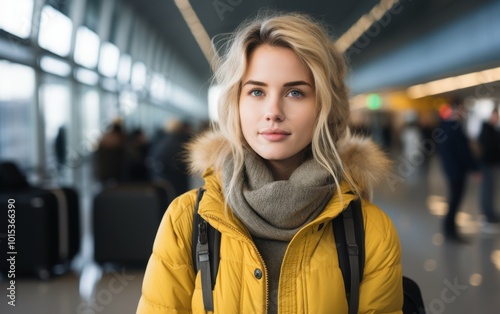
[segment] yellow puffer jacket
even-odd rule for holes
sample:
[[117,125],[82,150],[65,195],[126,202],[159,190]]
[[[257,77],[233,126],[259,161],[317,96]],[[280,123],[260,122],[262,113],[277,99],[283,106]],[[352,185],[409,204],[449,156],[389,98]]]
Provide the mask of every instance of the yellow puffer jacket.
[[[278,313],[348,313],[347,304],[342,274],[338,264],[337,253],[330,221],[344,209],[354,196],[348,193],[348,185],[342,184],[342,195],[336,193],[319,216],[305,226],[293,237],[286,251],[281,269],[278,296]],[[205,313],[203,305],[200,272],[195,277],[191,255],[193,210],[196,199],[196,189],[179,197],[170,204],[159,228],[144,278],[142,294],[137,310],[137,314],[170,313]],[[267,313],[269,293],[267,289],[267,273],[263,260],[244,225],[234,216],[224,214],[224,200],[218,175],[209,169],[204,175],[206,191],[200,204],[199,213],[209,223],[221,232],[220,264],[213,295],[215,313]],[[360,291],[359,313],[402,313],[403,294],[400,244],[395,228],[390,220],[378,207],[364,200],[362,205],[365,227],[365,253],[366,259]]]

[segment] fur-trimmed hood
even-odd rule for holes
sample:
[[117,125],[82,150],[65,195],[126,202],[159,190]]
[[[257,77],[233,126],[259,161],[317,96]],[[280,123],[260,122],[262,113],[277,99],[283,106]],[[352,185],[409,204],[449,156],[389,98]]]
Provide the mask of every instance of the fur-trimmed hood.
[[[337,145],[341,159],[345,168],[356,183],[360,193],[365,197],[370,198],[374,187],[381,181],[390,174],[391,162],[383,151],[370,138],[348,135],[346,135]],[[187,146],[187,159],[191,173],[201,175],[205,172],[207,168],[211,168],[221,164],[230,153],[230,146],[226,139],[219,133],[215,131],[208,131],[202,133],[189,142]]]

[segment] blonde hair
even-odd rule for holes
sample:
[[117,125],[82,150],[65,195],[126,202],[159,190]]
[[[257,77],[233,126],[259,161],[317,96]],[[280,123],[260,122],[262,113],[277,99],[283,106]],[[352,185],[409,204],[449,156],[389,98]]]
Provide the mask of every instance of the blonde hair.
[[[340,182],[339,171],[356,193],[357,188],[351,177],[344,168],[336,146],[338,142],[346,133],[350,112],[347,87],[344,81],[346,73],[346,66],[344,58],[335,46],[325,27],[307,15],[298,13],[276,14],[268,14],[246,21],[239,26],[227,43],[225,52],[214,66],[215,70],[214,79],[221,89],[218,107],[219,121],[217,127],[230,144],[230,152],[225,152],[232,156],[234,168],[233,177],[229,185],[229,189],[233,188],[237,174],[242,170],[244,160],[243,147],[249,147],[242,134],[239,113],[239,97],[241,89],[241,81],[246,69],[250,54],[258,47],[265,44],[276,47],[283,47],[291,49],[308,67],[313,75],[318,113],[311,145],[312,154],[319,164],[330,172],[340,193]],[[217,167],[223,167],[220,163]]]

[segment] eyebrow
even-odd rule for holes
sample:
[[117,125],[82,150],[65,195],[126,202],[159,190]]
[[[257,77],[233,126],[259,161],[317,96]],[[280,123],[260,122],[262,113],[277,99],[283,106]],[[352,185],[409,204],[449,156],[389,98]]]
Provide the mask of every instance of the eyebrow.
[[[288,82],[282,85],[285,87],[296,86],[302,85],[306,85],[312,87],[308,82],[304,81],[291,81],[293,82]],[[249,80],[243,84],[243,86],[248,85],[267,86],[269,85],[263,82],[251,80]]]

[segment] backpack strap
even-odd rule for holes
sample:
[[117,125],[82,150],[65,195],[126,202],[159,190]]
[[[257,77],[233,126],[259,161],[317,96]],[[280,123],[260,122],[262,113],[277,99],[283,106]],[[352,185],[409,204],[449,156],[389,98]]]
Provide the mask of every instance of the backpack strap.
[[221,233],[209,224],[198,214],[199,204],[205,191],[201,186],[198,190],[196,202],[194,209],[192,241],[192,258],[195,275],[198,271],[201,271],[202,292],[204,305],[206,311],[213,311],[213,297],[212,292],[214,287],[218,269],[219,262],[220,242]]
[[197,264],[198,264],[197,252],[196,248],[198,241],[198,235],[199,233],[198,228],[198,224],[204,219],[198,215],[199,203],[205,191],[202,187],[200,187],[197,192],[197,196],[196,201],[194,208],[193,214],[192,233],[192,255],[193,269],[195,274],[197,273],[199,269]]
[[364,237],[364,227],[361,206],[361,201],[359,198],[352,201],[344,211],[332,221],[335,240],[338,252],[339,265],[341,269],[344,280],[345,290],[349,308],[349,314],[357,313],[359,304],[359,287],[363,276],[365,256]]

